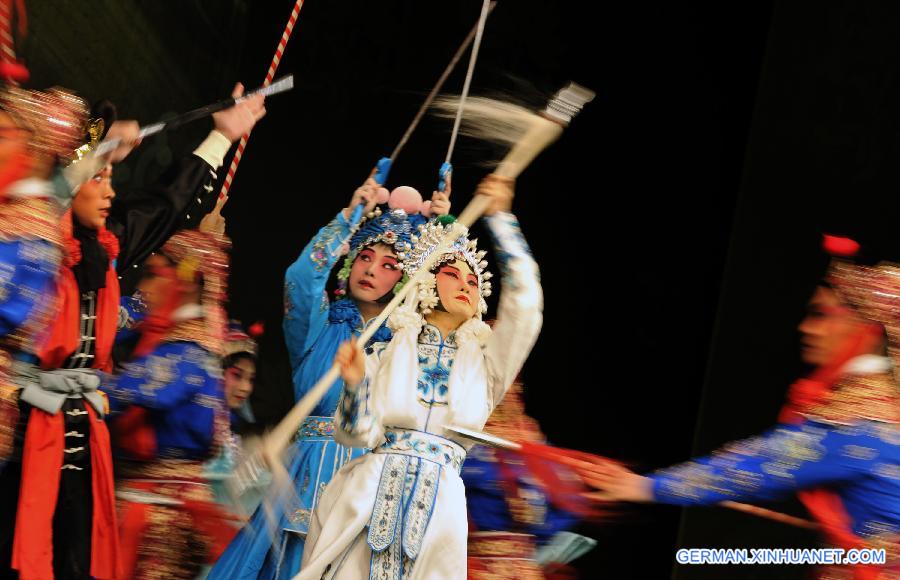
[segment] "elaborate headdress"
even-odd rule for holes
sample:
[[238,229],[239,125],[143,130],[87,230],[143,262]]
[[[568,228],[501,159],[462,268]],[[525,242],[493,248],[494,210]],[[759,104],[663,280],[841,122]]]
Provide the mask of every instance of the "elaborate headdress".
[[[485,298],[491,295],[491,274],[487,269],[487,262],[484,258],[486,251],[477,249],[477,239],[468,239],[467,235],[462,235],[453,242],[449,249],[444,250],[434,267],[435,270],[445,263],[456,260],[465,261],[477,277],[480,298],[478,311],[479,315],[486,313],[487,309]],[[436,220],[418,226],[417,234],[412,237],[412,247],[398,255],[401,261],[401,268],[408,277],[412,277],[422,266],[428,257],[437,251],[442,241],[451,229],[453,225]],[[425,314],[437,305],[436,281],[433,275],[420,282],[418,296],[419,306]]]
[[[787,403],[780,416],[781,421],[795,421],[799,416],[810,415],[832,421],[841,422],[869,419],[900,423],[900,393],[895,381],[900,365],[900,266],[889,262],[881,262],[873,266],[851,261],[859,250],[859,244],[850,239],[825,236],[825,248],[833,257],[825,279],[843,304],[852,309],[858,317],[869,323],[861,326],[859,331],[848,337],[844,346],[826,363],[817,368],[808,378],[797,381],[790,389]],[[895,380],[847,374],[845,369],[849,362],[862,355],[871,354],[883,337],[887,340],[886,349],[892,361]]]
[[229,357],[233,355],[246,353],[256,358],[258,351],[257,343],[250,335],[243,330],[239,322],[235,321],[231,321],[228,326],[224,339],[223,357]]
[[117,111],[115,105],[111,102],[107,100],[96,102],[92,107],[90,113],[90,117],[86,122],[83,128],[82,140],[80,145],[74,149],[70,162],[75,163],[82,161],[85,157],[96,149],[112,125],[117,119]]
[[[831,423],[852,424],[863,419],[900,424],[900,395],[895,376],[900,366],[900,297],[900,266],[885,261],[871,266],[850,261],[860,251],[860,245],[852,239],[825,235],[824,247],[833,257],[825,278],[842,303],[851,308],[863,319],[871,323],[849,338],[845,347],[828,363],[819,367],[807,378],[796,381],[789,390],[787,400],[779,416],[780,422],[797,423],[805,416],[812,416]],[[863,540],[849,527],[846,509],[835,491],[823,488],[798,492],[800,499],[815,518],[830,541],[845,549],[864,547]],[[891,380],[882,373],[856,375],[845,373],[846,364],[860,355],[870,354],[883,328],[888,352],[893,362],[895,379]]]
[[175,262],[178,279],[187,282],[202,282],[201,305],[203,309],[203,325],[201,336],[193,338],[210,351],[221,355],[224,349],[223,342],[225,336],[226,320],[223,304],[227,294],[227,278],[229,263],[227,251],[231,243],[225,236],[192,230],[184,230],[171,237],[162,248],[162,253]]
[[40,152],[52,155],[62,161],[68,160],[76,148],[82,143],[89,112],[88,104],[75,94],[62,88],[54,87],[45,92],[25,89],[14,86],[6,86],[0,92],[0,107],[11,116],[18,126],[31,132],[31,146]]
[[397,253],[402,265],[403,259],[400,255],[412,247],[413,237],[419,226],[427,222],[428,218],[420,212],[425,210],[422,198],[418,191],[409,186],[400,186],[391,192],[387,202],[388,208],[386,212],[377,207],[365,217],[351,237],[348,246],[344,249],[348,252],[342,268],[338,273],[339,284],[338,295],[343,295],[353,262],[361,250],[378,243],[382,243],[393,247]]
[[858,250],[860,246],[850,239],[825,236],[825,249],[834,256],[829,266],[826,279],[843,303],[853,308],[861,318],[880,325],[885,331],[888,352],[894,362],[895,368],[900,369],[900,265],[884,261],[874,265],[868,265],[857,263],[851,260]]
[[528,441],[534,443],[542,443],[546,440],[538,422],[526,413],[523,397],[523,385],[518,378],[507,392],[502,401],[494,410],[484,427],[485,431],[500,437],[517,442]]

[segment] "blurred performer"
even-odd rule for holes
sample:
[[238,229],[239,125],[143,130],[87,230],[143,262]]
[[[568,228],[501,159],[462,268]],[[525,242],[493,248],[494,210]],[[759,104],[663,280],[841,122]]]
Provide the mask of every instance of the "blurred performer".
[[[101,418],[105,404],[94,369],[110,370],[110,355],[119,317],[119,288],[116,270],[132,266],[165,241],[181,209],[210,177],[210,168],[223,160],[219,156],[209,162],[203,158],[217,151],[223,156],[229,139],[215,130],[185,165],[147,195],[135,195],[115,209],[112,203],[115,194],[110,185],[111,163],[120,160],[137,144],[138,130],[136,122],[116,122],[109,127],[108,138],[120,138],[123,142],[97,174],[78,188],[70,210],[62,218],[60,229],[64,255],[55,290],[55,314],[36,348],[37,357],[24,357],[16,367],[19,415],[11,460],[0,476],[5,499],[16,504],[16,509],[4,510],[3,517],[15,518],[12,566],[24,577],[50,577],[54,568],[59,576],[77,578],[113,578],[117,559],[116,528],[108,434]],[[107,123],[100,118],[84,123],[86,108],[79,99],[81,118],[66,157],[79,162],[103,138]],[[23,119],[19,124],[33,131],[31,117],[60,93],[42,94],[10,88],[4,101],[11,103],[6,111]],[[218,114],[215,124],[236,139],[263,114],[261,102],[247,101]],[[36,187],[57,193],[47,185],[55,160],[51,158],[48,169],[42,169],[42,185],[25,182],[27,192]],[[86,146],[73,149],[83,134]],[[111,108],[104,106],[98,109],[110,118]],[[55,104],[54,114],[68,110]],[[51,117],[52,126],[60,119]]]
[[[593,546],[593,541],[574,534],[561,533],[577,524],[580,515],[561,506],[555,495],[564,492],[533,469],[536,462],[529,462],[518,452],[478,444],[469,451],[461,473],[465,486],[470,529],[468,546],[469,578],[489,580],[511,579],[528,580],[545,577],[543,567],[550,562],[537,561],[536,548],[553,543],[553,553],[568,552],[571,560]],[[516,382],[485,425],[486,432],[516,443],[529,442],[543,445],[545,438],[537,422],[525,413],[521,383]],[[570,468],[541,461],[541,470],[554,470],[554,476],[570,482],[572,488],[580,480]],[[561,549],[562,542],[567,544],[565,550]]]
[[257,371],[257,342],[237,325],[233,325],[228,331],[225,337],[222,365],[224,372],[224,380],[225,400],[230,411],[232,432],[240,432],[243,425],[256,423],[250,404],[250,397],[254,390]]
[[[59,157],[66,156],[78,143],[86,112],[85,104],[74,99],[70,102],[64,93],[50,92],[41,101],[34,95],[28,100],[17,101],[8,96],[0,113],[0,395],[0,466],[13,452],[13,436],[18,418],[18,387],[9,381],[13,356],[22,351],[34,352],[34,335],[47,325],[51,311],[54,281],[62,253],[62,237],[59,230],[59,206],[55,203],[50,178]],[[55,125],[48,121],[58,108],[64,112],[68,107],[71,118],[69,131],[53,138]],[[4,547],[9,537],[0,531]],[[16,104],[25,107],[18,115]]]
[[[537,268],[510,208],[513,194],[509,181],[488,177],[477,192],[493,198],[485,220],[495,240],[505,283],[494,332],[481,320],[491,288],[483,252],[464,236],[457,239],[405,304],[390,316],[395,335],[388,345],[378,344],[367,353],[351,341],[340,346],[336,360],[341,367],[345,386],[336,412],[335,439],[343,444],[374,449],[342,468],[324,491],[314,512],[300,578],[465,578],[467,529],[465,492],[459,473],[467,452],[463,443],[445,429],[446,424],[480,430],[515,378],[537,336],[542,320],[542,297]],[[446,233],[442,226],[430,223],[419,235],[412,250],[404,253],[407,274],[413,275]]]
[[[796,492],[818,522],[828,543],[838,548],[885,548],[888,562],[886,566],[856,566],[851,569],[821,569],[821,578],[883,579],[900,577],[900,391],[895,375],[900,359],[900,309],[896,306],[900,288],[900,265],[884,262],[870,266],[834,258],[824,281],[811,298],[808,314],[799,328],[803,336],[803,359],[817,368],[810,377],[794,383],[776,426],[760,436],[727,445],[711,455],[642,477],[616,465],[599,464],[583,473],[588,482],[600,489],[597,499],[689,505],[710,505],[725,501],[773,500]],[[829,244],[847,246],[850,240],[829,238]]]
[[[37,324],[22,324],[23,318],[16,318],[19,338],[9,345],[16,361],[8,370],[4,399],[6,435],[11,438],[9,461],[0,475],[0,493],[3,502],[0,527],[0,572],[5,577],[38,578],[113,578],[116,559],[115,522],[113,510],[111,468],[106,428],[101,419],[106,405],[96,390],[98,379],[40,372],[36,365],[47,331],[59,318],[37,318]],[[13,272],[24,266],[30,279],[6,294],[14,307],[18,301],[18,315],[28,312],[27,302],[51,301],[54,309],[59,305],[59,286],[49,282],[57,277],[59,249],[66,248],[66,224],[59,225],[59,209],[47,205],[56,192],[51,180],[59,164],[68,161],[82,137],[89,108],[80,98],[56,88],[44,93],[9,87],[2,94],[4,132],[15,141],[18,131],[28,131],[32,154],[8,157],[4,173],[24,168],[21,178],[5,189],[3,235],[5,241],[22,240],[18,254],[33,263],[18,262],[14,256],[4,259],[3,268]],[[53,251],[32,244],[38,240],[52,241]]]
[[226,293],[227,241],[223,236],[197,231],[182,231],[171,238],[138,288],[149,306],[148,317],[140,324],[141,334],[133,361],[125,365],[124,373],[111,379],[108,389],[113,413],[122,413],[114,422],[117,447],[129,460],[120,469],[125,478],[120,484],[121,506],[122,578],[194,578],[212,555],[213,545],[227,530],[213,508],[213,491],[204,478],[204,463],[227,442],[229,428],[222,387],[220,356],[223,352],[224,314],[221,305]]
[[[248,399],[254,390],[257,368],[257,342],[243,331],[237,323],[232,323],[225,337],[222,364],[225,403],[230,412],[230,427],[229,436],[216,457],[206,463],[204,469],[205,477],[212,482],[217,501],[226,505],[231,500],[224,486],[224,482],[230,478],[244,455],[244,443],[242,435],[245,429],[256,422]],[[262,498],[261,494],[269,479],[260,482],[253,493],[245,493],[240,499],[245,512],[254,510]]]
[[[358,335],[384,308],[402,277],[400,251],[411,243],[411,235],[428,219],[419,213],[423,206],[421,195],[411,187],[398,187],[387,198],[389,210],[383,213],[376,206],[379,188],[371,176],[353,195],[348,205],[309,242],[285,276],[285,309],[284,328],[292,366],[295,397],[299,400],[331,366],[338,346],[350,337]],[[210,578],[291,578],[299,569],[311,515],[324,488],[339,469],[366,450],[347,447],[334,442],[333,418],[342,387],[338,380],[298,432],[289,472],[294,479],[298,505],[285,513],[282,508],[277,514],[276,543],[267,531],[266,513],[258,509],[250,525],[242,531],[213,569]],[[339,259],[342,242],[351,235],[348,254],[339,273],[338,301],[329,302],[325,288],[331,271]],[[430,209],[439,216],[449,213],[449,190],[445,193],[434,192]],[[390,341],[391,331],[383,325],[369,344]]]

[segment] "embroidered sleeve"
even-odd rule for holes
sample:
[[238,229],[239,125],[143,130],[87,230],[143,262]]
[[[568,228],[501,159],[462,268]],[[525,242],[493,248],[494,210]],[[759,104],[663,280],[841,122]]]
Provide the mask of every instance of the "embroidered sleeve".
[[53,295],[53,285],[59,262],[59,252],[48,242],[41,240],[21,240],[13,242],[0,242],[0,336],[7,336],[19,330],[30,321],[40,324],[39,319],[48,314],[50,299]]
[[521,368],[535,343],[542,324],[543,297],[538,267],[523,236],[517,219],[513,214],[500,212],[484,219],[494,239],[494,255],[501,273],[501,293],[498,307],[497,320],[485,349],[492,399],[492,408],[499,403]]
[[205,351],[193,345],[188,345],[184,348],[171,352],[153,353],[124,365],[123,373],[116,375],[105,385],[105,389],[111,400],[114,411],[122,411],[126,406],[134,405],[157,410],[168,410],[178,406],[193,398],[203,389],[210,377],[205,364],[208,357]]
[[137,291],[134,295],[121,297],[120,301],[117,325],[117,332],[115,338],[116,343],[127,342],[137,339],[139,332],[137,328],[138,324],[146,317],[147,311],[147,307]]
[[338,443],[350,447],[372,448],[380,441],[383,435],[383,427],[372,403],[372,381],[376,374],[382,350],[377,349],[366,357],[366,376],[358,385],[352,386],[344,385],[341,396],[335,414],[335,427],[334,438]]
[[809,422],[798,425],[780,425],[760,436],[731,444],[709,456],[655,472],[650,476],[653,482],[656,501],[675,505],[705,505],[725,501],[774,500],[796,490],[824,485],[837,485],[863,477],[873,469],[886,443],[872,434],[869,426],[835,427]]
[[298,258],[286,271],[284,290],[284,330],[292,367],[297,368],[303,355],[315,339],[327,320],[328,301],[325,289],[330,272],[337,260],[343,258],[339,254],[339,247],[351,230],[351,226],[340,211],[333,220],[319,231],[303,250]]

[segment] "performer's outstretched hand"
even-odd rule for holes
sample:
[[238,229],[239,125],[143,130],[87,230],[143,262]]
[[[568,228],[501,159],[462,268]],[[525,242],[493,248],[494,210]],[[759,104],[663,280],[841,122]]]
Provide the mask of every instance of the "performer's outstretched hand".
[[[213,114],[214,128],[233,143],[239,139],[244,134],[250,131],[255,125],[266,113],[263,95],[257,95],[233,106]],[[244,92],[244,86],[237,82],[231,96],[236,98],[242,96]]]
[[[378,202],[379,194],[379,190],[383,189],[374,179],[377,169],[374,167],[370,175],[362,185],[354,191],[349,204],[343,211],[344,218],[349,220],[354,209],[360,204],[365,204],[363,215],[367,214],[373,210]],[[386,190],[382,193],[381,197],[386,197]]]
[[341,376],[346,385],[357,385],[362,381],[365,376],[365,356],[355,337],[344,343],[339,347],[335,357],[335,363],[341,367]]
[[575,468],[584,483],[600,491],[584,494],[589,498],[601,501],[653,502],[654,498],[651,479],[639,475],[613,462],[605,461],[599,463],[582,462]]
[[512,208],[512,202],[514,195],[514,190],[515,180],[492,174],[490,174],[481,181],[475,195],[484,195],[492,198],[492,203],[483,214],[489,216],[497,212],[509,212]]
[[141,141],[140,134],[140,127],[137,121],[131,120],[122,120],[113,122],[108,131],[105,140],[108,141],[115,139],[119,139],[120,143],[117,148],[109,154],[108,162],[113,164],[124,160],[131,151],[139,145]]

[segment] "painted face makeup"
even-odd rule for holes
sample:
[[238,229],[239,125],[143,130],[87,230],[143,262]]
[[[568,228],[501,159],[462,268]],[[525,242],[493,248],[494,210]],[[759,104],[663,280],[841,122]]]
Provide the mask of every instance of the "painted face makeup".
[[376,302],[388,294],[402,277],[398,259],[392,247],[385,244],[378,243],[364,249],[359,252],[352,264],[348,282],[350,296],[357,301],[370,302]]
[[440,302],[438,308],[464,321],[475,316],[480,300],[480,296],[477,277],[466,261],[456,260],[441,266],[436,273],[436,283],[437,291]]

